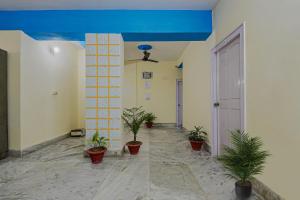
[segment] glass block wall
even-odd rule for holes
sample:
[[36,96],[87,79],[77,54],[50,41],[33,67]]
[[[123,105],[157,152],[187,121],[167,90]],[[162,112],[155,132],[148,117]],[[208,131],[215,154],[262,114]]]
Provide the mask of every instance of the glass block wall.
[[86,34],[86,117],[86,136],[88,140],[97,130],[101,136],[103,136],[109,139],[109,150],[114,151],[118,151],[122,149],[122,131],[121,120],[122,104],[121,99],[122,93],[121,89],[124,60],[123,51],[123,40],[121,34]]

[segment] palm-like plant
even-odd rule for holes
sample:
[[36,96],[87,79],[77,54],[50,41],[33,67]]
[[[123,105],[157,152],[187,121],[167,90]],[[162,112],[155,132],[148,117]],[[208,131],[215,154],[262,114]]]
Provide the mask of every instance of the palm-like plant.
[[127,109],[129,108],[124,109],[122,116],[122,118],[124,121],[126,125],[130,130],[133,133],[134,137],[134,142],[136,142],[137,135],[139,130],[141,126],[145,120],[145,111],[141,108],[143,107],[134,107],[132,108]]
[[263,145],[262,140],[258,137],[251,137],[243,131],[237,130],[231,132],[232,143],[232,147],[225,147],[225,152],[219,159],[224,165],[224,167],[231,173],[225,174],[232,178],[238,179],[242,184],[250,181],[253,177],[255,175],[261,174],[263,171],[266,158],[271,155],[266,151],[261,149]]
[[148,123],[153,123],[153,121],[157,118],[154,113],[146,113],[145,116],[145,121]]
[[200,126],[196,126],[195,125],[194,130],[191,131],[188,137],[189,137],[189,140],[196,141],[207,141],[207,133],[204,129],[204,127]]
[[87,150],[87,152],[89,155],[93,164],[97,164],[102,162],[103,158],[104,155],[107,149],[107,143],[108,139],[104,137],[100,137],[98,131],[96,131],[93,136],[89,142],[90,143],[92,147]]
[[105,148],[107,147],[107,143],[108,139],[104,137],[100,137],[99,134],[99,133],[100,132],[96,131],[93,136],[91,140],[92,146],[93,144],[93,149]]

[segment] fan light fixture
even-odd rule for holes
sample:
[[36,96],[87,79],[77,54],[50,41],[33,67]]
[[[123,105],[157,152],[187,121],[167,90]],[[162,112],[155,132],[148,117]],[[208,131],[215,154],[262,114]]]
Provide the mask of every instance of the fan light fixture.
[[142,51],[147,51],[152,49],[152,46],[147,44],[141,44],[143,45],[138,45],[138,49]]
[[150,52],[147,52],[152,49],[152,46],[148,44],[142,44],[137,46],[138,50],[142,51],[144,55],[141,59],[127,60],[130,61],[139,61],[150,62],[157,63],[160,61],[154,60],[149,58],[151,54]]

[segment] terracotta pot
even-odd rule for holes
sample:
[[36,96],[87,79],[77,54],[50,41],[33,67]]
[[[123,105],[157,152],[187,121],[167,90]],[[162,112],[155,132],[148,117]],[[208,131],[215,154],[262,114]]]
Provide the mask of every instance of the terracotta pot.
[[94,164],[98,164],[102,162],[104,155],[107,150],[106,148],[90,148],[92,149],[88,149],[87,152],[89,155],[92,163]]
[[248,181],[244,183],[240,181],[237,181],[235,184],[235,190],[237,197],[239,200],[243,200],[247,199],[251,196],[252,190],[252,185],[250,181]]
[[193,150],[196,151],[200,151],[204,142],[205,141],[194,141],[190,140],[191,145]]
[[128,146],[129,151],[131,155],[137,155],[139,152],[140,147],[142,144],[143,143],[139,141],[133,142],[135,141],[130,141],[132,142],[128,142],[126,145]]
[[153,122],[147,122],[145,123],[147,128],[152,128],[153,126]]

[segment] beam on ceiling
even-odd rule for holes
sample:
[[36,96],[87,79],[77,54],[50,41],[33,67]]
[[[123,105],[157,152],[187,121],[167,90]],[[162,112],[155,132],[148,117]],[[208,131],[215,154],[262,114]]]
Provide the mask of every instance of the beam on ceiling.
[[212,32],[212,12],[199,10],[39,10],[37,11],[0,11],[0,30],[21,30],[36,39],[41,40],[57,39],[64,40],[76,40],[83,41],[86,33],[122,33],[123,37],[125,41],[197,41],[206,40]]

